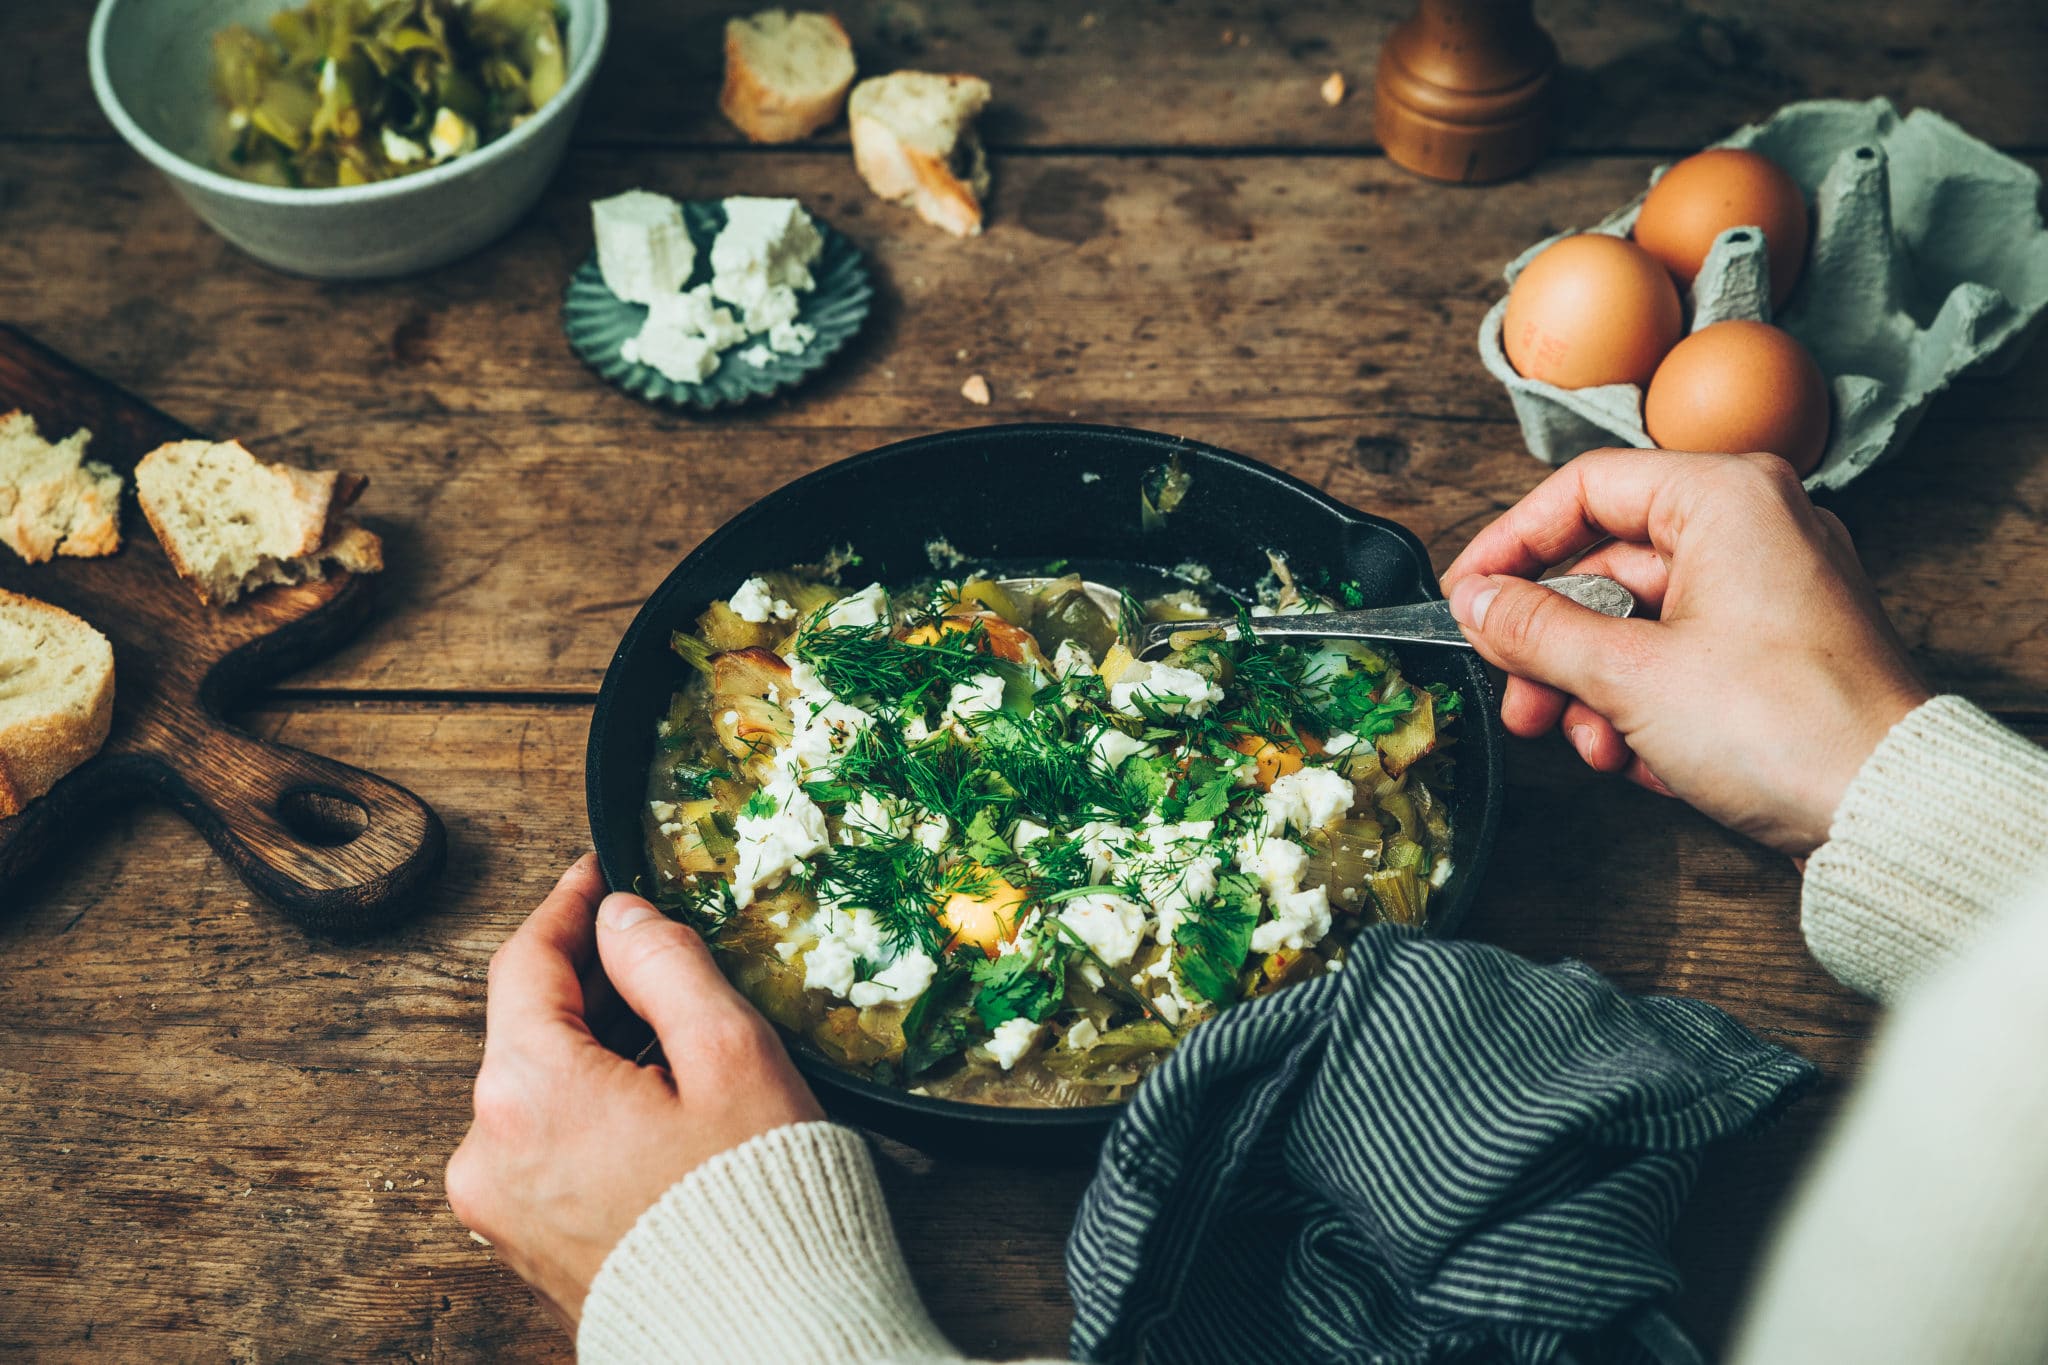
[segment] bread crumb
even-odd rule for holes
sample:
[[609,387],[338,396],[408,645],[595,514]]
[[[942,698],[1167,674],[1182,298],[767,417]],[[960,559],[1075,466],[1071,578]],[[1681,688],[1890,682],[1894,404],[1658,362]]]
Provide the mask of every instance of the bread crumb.
[[1080,27],[1084,30],[1094,29],[1099,21],[1098,15],[1092,12],[1082,14],[1080,21]]
[[1341,72],[1332,72],[1321,85],[1320,90],[1321,97],[1326,104],[1332,107],[1340,105],[1346,97],[1347,89],[1345,80]]
[[1236,34],[1234,30],[1230,29],[1226,29],[1222,31],[1220,40],[1221,45],[1228,46],[1233,45],[1236,40]]
[[991,401],[991,391],[987,381],[980,373],[970,375],[962,386],[961,393],[969,402],[981,406],[987,406]]
[[468,1233],[471,1240],[482,1246],[488,1247],[492,1247],[493,1243],[487,1238],[473,1230]]
[[966,348],[961,348],[956,351],[956,361],[965,362],[970,359],[970,353]]
[[386,1179],[383,1183],[384,1189],[388,1191],[395,1189],[395,1182],[390,1179]]

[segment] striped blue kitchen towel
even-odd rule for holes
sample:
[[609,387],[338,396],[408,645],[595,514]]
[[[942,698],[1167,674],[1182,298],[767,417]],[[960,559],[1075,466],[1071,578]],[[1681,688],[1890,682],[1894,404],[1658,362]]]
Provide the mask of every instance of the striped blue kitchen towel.
[[1810,1063],[1756,1038],[1715,1007],[1677,998],[1627,998],[1581,963],[1538,966],[1500,949],[1379,925],[1358,938],[1342,971],[1234,1008],[1199,1028],[1144,1082],[1111,1132],[1067,1249],[1067,1276],[1077,1312],[1069,1345],[1079,1361],[1126,1362],[1553,1362],[1576,1339],[1604,1332],[1677,1289],[1665,1243],[1708,1143],[1756,1127],[1815,1079]]

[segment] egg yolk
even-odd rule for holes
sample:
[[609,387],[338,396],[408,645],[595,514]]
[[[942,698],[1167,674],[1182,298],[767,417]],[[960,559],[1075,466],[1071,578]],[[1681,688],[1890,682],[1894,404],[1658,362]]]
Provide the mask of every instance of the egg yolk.
[[1324,753],[1324,746],[1312,736],[1303,736],[1303,747],[1257,735],[1243,735],[1232,742],[1232,748],[1251,757],[1256,765],[1254,780],[1258,790],[1269,790],[1277,779],[1302,769],[1306,756]]
[[949,947],[964,943],[978,947],[991,959],[998,955],[999,945],[1014,938],[1020,913],[1028,898],[1027,893],[1000,876],[990,873],[977,882],[978,889],[954,891],[936,905],[935,914],[952,933]]

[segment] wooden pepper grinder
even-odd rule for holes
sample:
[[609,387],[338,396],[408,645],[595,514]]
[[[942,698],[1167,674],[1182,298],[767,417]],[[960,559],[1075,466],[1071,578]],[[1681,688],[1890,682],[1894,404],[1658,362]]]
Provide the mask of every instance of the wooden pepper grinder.
[[1387,155],[1399,165],[1429,178],[1462,183],[1494,182],[1521,173],[1539,159],[1550,137],[1553,81],[1559,58],[1549,34],[1534,21],[1531,0],[1419,0],[1417,11],[1387,38],[1379,59],[1375,95],[1375,135]]

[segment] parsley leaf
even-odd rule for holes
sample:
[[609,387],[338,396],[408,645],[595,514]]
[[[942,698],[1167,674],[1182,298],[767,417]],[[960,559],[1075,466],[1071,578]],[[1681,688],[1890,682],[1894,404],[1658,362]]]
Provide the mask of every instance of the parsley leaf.
[[756,790],[747,797],[739,812],[743,818],[766,819],[774,816],[779,808],[776,798],[764,788]]
[[1174,930],[1175,964],[1182,982],[1202,998],[1221,1007],[1233,1003],[1238,997],[1237,975],[1246,960],[1259,908],[1259,883],[1243,873],[1227,873],[1219,878],[1217,895],[1202,906],[1191,908]]

